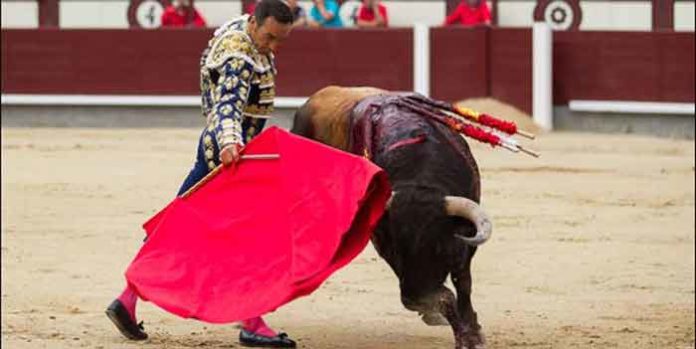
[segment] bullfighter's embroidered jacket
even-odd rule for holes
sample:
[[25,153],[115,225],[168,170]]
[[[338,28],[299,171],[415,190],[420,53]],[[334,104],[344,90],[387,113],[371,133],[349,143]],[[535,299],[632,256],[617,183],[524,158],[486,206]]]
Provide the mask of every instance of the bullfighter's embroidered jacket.
[[247,31],[249,15],[244,15],[229,22],[218,28],[203,53],[200,66],[202,105],[202,112],[208,123],[208,129],[214,132],[215,138],[220,149],[235,143],[243,145],[261,131],[265,120],[258,120],[268,118],[273,110],[273,101],[275,96],[274,77],[276,73],[273,54],[262,54],[258,52]]

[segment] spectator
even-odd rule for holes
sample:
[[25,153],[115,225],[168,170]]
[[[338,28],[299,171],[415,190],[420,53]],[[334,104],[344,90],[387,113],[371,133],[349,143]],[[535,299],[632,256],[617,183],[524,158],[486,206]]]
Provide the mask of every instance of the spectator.
[[363,0],[362,4],[358,10],[356,22],[357,26],[362,28],[371,27],[388,27],[388,19],[386,7],[380,3],[380,0]]
[[161,23],[162,27],[177,27],[181,28],[186,27],[206,27],[206,22],[197,10],[191,5],[189,0],[173,0],[171,5],[166,8],[161,17]]
[[293,27],[306,27],[308,24],[306,13],[303,7],[298,5],[296,0],[286,0],[287,3],[291,9],[294,17]]
[[253,15],[257,4],[260,0],[255,0],[248,3],[244,11],[245,14],[248,14]]
[[455,10],[446,18],[445,25],[457,25],[457,24],[466,26],[485,25],[489,25],[491,21],[491,13],[485,0],[462,0]]
[[315,27],[328,27],[339,28],[344,26],[339,15],[340,6],[336,0],[313,0],[314,4],[310,12],[310,26]]

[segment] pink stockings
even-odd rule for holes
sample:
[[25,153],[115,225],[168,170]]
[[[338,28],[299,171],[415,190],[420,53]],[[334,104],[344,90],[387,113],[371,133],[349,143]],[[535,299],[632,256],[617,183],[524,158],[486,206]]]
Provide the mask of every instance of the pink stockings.
[[[270,328],[260,316],[242,321],[242,327],[247,331],[268,337],[273,337],[277,335],[275,331]],[[118,299],[124,306],[134,322],[137,322],[135,314],[138,297],[134,290],[129,286],[127,286],[118,298]]]
[[134,290],[128,284],[123,292],[118,298],[118,299],[124,306],[128,312],[134,322],[136,322],[135,311],[138,297]]
[[245,330],[254,333],[264,336],[269,337],[273,337],[277,335],[275,331],[268,327],[264,320],[260,316],[255,318],[249,319],[242,321],[242,325]]

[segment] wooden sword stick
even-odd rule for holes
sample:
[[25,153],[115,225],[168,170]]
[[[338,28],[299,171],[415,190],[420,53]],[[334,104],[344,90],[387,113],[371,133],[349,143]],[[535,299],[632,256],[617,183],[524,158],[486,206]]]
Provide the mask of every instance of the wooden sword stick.
[[[220,164],[212,170],[204,177],[195,184],[180,196],[181,198],[185,198],[189,196],[194,192],[213,178],[220,172],[224,165]],[[279,154],[250,154],[248,155],[241,155],[240,160],[268,160],[281,158]]]

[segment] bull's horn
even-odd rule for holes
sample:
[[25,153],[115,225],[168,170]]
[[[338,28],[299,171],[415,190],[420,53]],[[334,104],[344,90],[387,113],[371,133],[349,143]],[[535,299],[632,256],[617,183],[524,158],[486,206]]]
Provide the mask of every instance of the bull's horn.
[[457,216],[462,217],[469,220],[475,224],[477,231],[475,237],[467,237],[456,234],[454,235],[469,245],[476,246],[483,244],[491,237],[492,231],[492,224],[486,213],[483,210],[477,203],[467,198],[455,196],[445,196],[445,208],[448,215]]

